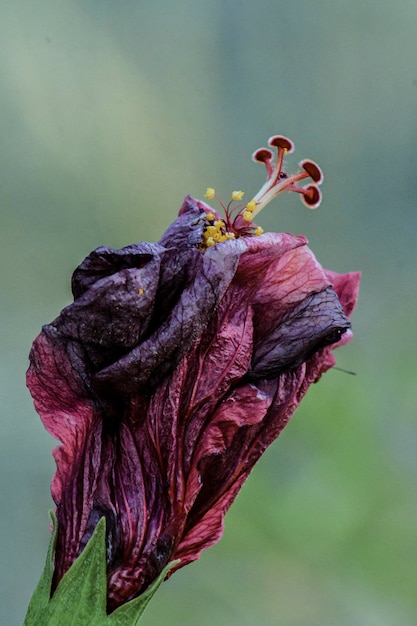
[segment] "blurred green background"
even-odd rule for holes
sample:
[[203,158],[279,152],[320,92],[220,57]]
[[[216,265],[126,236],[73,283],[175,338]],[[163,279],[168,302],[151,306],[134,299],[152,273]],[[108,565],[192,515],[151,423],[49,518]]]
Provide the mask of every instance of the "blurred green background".
[[29,347],[42,324],[51,321],[70,300],[70,273],[90,250],[101,244],[118,247],[140,240],[156,240],[174,217],[186,193],[202,198],[206,186],[214,186],[225,199],[234,188],[254,194],[264,181],[263,167],[250,163],[250,153],[276,132],[293,138],[297,152],[289,157],[290,168],[307,156],[317,161],[325,172],[324,203],[316,213],[305,209],[297,197],[283,196],[267,208],[257,221],[267,230],[305,233],[322,264],[337,271],[363,270],[360,304],[353,318],[355,341],[338,353],[338,366],[357,372],[357,377],[333,370],[312,388],[290,425],[257,466],[228,515],[223,541],[165,583],[146,611],[142,626],[178,625],[282,626],[411,626],[417,624],[417,508],[416,275],[417,3],[413,0],[341,0],[140,1],[26,0],[0,3],[1,245],[1,495],[0,624],[7,626],[20,625],[44,562],[48,540],[49,483],[55,467],[50,452],[55,443],[44,431],[23,383]]

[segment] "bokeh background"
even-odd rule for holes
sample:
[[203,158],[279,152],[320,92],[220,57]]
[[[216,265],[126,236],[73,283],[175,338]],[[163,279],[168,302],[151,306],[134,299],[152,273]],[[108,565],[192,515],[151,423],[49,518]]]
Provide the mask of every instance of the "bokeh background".
[[70,272],[98,244],[118,247],[140,240],[157,240],[176,213],[186,193],[202,198],[206,186],[214,186],[225,199],[234,188],[254,194],[264,181],[263,167],[250,163],[250,154],[275,133],[293,138],[297,152],[288,159],[291,170],[305,156],[316,160],[325,171],[324,202],[317,212],[306,210],[297,198],[281,196],[260,215],[259,222],[267,230],[305,233],[322,264],[337,271],[363,270],[360,304],[353,318],[355,341],[338,353],[338,366],[356,372],[356,377],[333,370],[312,388],[289,426],[255,469],[227,517],[224,540],[163,585],[143,616],[143,626],[177,625],[284,626],[411,626],[417,624],[417,508],[416,275],[417,3],[413,0],[291,0],[151,0],[51,0],[8,2],[0,1],[1,246],[1,414],[0,471],[1,495],[0,624],[20,625],[42,568],[48,542],[49,483],[55,467],[50,452],[55,442],[47,435],[35,413],[24,382],[29,346],[43,323],[51,321],[70,300]]

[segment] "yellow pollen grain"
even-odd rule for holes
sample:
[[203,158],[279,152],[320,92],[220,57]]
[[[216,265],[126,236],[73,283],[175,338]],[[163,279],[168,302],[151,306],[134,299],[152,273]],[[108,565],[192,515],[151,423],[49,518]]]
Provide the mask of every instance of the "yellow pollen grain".
[[252,219],[252,212],[250,211],[245,210],[244,212],[243,210],[242,216],[245,221],[251,221]]
[[218,228],[220,228],[224,226],[224,221],[222,220],[217,220],[214,222],[214,226]]
[[212,188],[208,187],[204,195],[207,199],[212,199],[214,198],[216,193],[214,188]]
[[206,219],[209,221],[213,221],[215,219],[215,215],[211,212],[210,212],[206,214]]
[[144,290],[141,288],[138,289],[138,294],[141,295],[144,293]]
[[214,241],[213,237],[208,237],[206,241],[205,240],[205,244],[207,247],[211,247],[214,246],[216,242]]
[[247,203],[246,207],[245,207],[247,211],[253,212],[255,210],[256,206],[256,202],[255,200],[251,200],[251,201]]
[[262,227],[258,226],[255,231],[254,234],[257,236],[261,235],[264,231]]
[[232,194],[232,200],[237,201],[243,200],[242,199],[244,195],[244,192],[240,190],[238,191],[233,191]]
[[225,235],[225,239],[235,239],[235,234],[232,232],[226,232]]

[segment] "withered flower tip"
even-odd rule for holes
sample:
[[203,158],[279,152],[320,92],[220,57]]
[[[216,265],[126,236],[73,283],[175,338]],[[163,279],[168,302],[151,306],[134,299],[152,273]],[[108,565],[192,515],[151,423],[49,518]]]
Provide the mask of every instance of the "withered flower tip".
[[[63,444],[53,451],[58,468],[52,482],[52,494],[57,507],[58,535],[55,557],[55,586],[83,549],[101,516],[107,519],[108,611],[143,592],[170,560],[181,559],[178,568],[198,558],[201,551],[220,540],[224,516],[256,461],[284,428],[311,383],[334,364],[333,349],[351,339],[349,317],[356,302],[359,280],[358,273],[339,275],[322,269],[301,235],[266,233],[251,220],[267,202],[283,191],[296,191],[311,208],[320,202],[321,169],[311,161],[302,161],[299,173],[289,176],[283,169],[284,155],[294,149],[289,139],[275,135],[268,144],[278,152],[276,162],[270,148],[256,150],[254,159],[266,165],[267,179],[259,193],[245,205],[232,206],[243,199],[243,191],[234,191],[222,217],[206,203],[187,197],[177,217],[158,243],[137,243],[118,250],[101,247],[92,252],[73,273],[72,286],[74,301],[51,323],[43,327],[31,350],[27,381],[45,428]],[[299,184],[306,177],[314,181],[304,188]],[[215,189],[209,187],[205,196],[216,197]]]

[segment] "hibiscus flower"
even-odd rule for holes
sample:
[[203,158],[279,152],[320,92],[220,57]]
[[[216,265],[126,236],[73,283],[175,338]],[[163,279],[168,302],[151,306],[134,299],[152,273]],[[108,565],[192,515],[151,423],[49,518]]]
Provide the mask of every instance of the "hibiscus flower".
[[[106,521],[108,612],[145,591],[170,561],[179,559],[172,571],[198,558],[202,550],[218,542],[223,532],[223,517],[259,457],[282,431],[309,387],[335,363],[333,350],[351,338],[349,317],[356,302],[359,280],[357,273],[339,275],[323,269],[307,246],[306,237],[265,232],[252,221],[266,203],[283,191],[297,191],[307,206],[314,209],[320,202],[321,171],[313,161],[302,161],[298,173],[290,177],[283,169],[283,158],[293,147],[289,140],[277,135],[269,140],[270,147],[255,151],[254,159],[266,165],[267,181],[258,194],[242,205],[243,191],[233,191],[231,201],[220,213],[205,203],[187,196],[177,218],[157,243],[137,243],[118,250],[101,247],[92,252],[72,274],[73,301],[54,321],[44,327],[32,346],[27,381],[45,428],[62,443],[54,452],[57,468],[51,487],[58,521],[54,582],[55,587],[84,548],[102,516]],[[206,198],[215,198],[215,189],[207,188]],[[308,178],[313,182],[304,187],[300,183]]]

